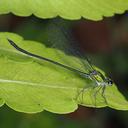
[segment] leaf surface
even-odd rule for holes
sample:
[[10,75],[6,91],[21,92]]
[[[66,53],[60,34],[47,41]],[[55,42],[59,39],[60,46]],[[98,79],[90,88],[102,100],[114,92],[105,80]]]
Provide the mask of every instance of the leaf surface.
[[[56,53],[58,53],[56,49],[46,47],[41,43],[33,41],[25,40],[20,36],[13,33],[4,33],[0,33],[0,97],[1,99],[0,104],[1,106],[5,103],[14,110],[22,112],[31,113],[36,113],[45,110],[56,113],[69,113],[76,110],[78,107],[78,103],[84,106],[95,107],[103,107],[108,106],[115,109],[124,110],[128,110],[128,103],[122,94],[120,93],[115,85],[106,87],[105,92],[105,96],[108,104],[106,104],[102,95],[101,96],[102,91],[98,92],[96,96],[96,105],[94,95],[97,89],[93,87],[94,83],[92,81],[82,77],[76,73],[73,72],[53,64],[27,56],[18,51],[11,46],[7,40],[7,38],[11,39],[17,44],[24,49],[36,54],[49,58],[56,61],[60,61]],[[62,54],[64,57],[71,60],[73,56],[69,56],[63,53]],[[77,98],[79,92],[84,88],[84,93],[79,95]],[[83,94],[83,98],[81,98],[82,96]]]
[[82,17],[87,19],[96,20],[100,20],[104,17],[109,17],[114,15],[115,13],[120,14],[124,12],[126,10],[128,10],[128,1],[126,0],[118,0],[114,1],[110,0],[71,0],[35,0],[21,0],[23,1],[17,0],[0,0],[0,14],[6,14],[10,12],[11,12],[16,15],[21,16],[29,16],[33,14],[38,17],[43,18],[52,18],[58,16],[59,16],[66,19],[79,19]]

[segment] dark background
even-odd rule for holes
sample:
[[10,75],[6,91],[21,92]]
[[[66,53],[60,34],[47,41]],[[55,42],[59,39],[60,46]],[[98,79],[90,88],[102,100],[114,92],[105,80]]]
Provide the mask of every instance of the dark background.
[[[71,30],[72,28],[72,33],[77,41],[83,47],[85,52],[88,54],[91,59],[92,63],[96,65],[102,69],[109,74],[125,97],[128,99],[128,92],[127,94],[128,88],[128,13],[121,15],[116,15],[111,18],[105,18],[101,21],[96,22],[88,20],[83,19],[75,21],[62,20],[61,22],[65,22],[68,24],[73,24]],[[56,114],[44,111],[40,113],[34,114],[28,114],[16,112],[10,108],[5,105],[0,108],[0,127],[3,128],[62,128],[119,128],[128,128],[128,111],[120,111],[114,110],[110,108],[104,108],[98,109],[82,107],[80,106],[78,110],[72,113],[63,115]],[[3,32],[5,31],[17,33],[22,36],[26,39],[39,41],[43,41],[43,31],[44,25],[48,22],[52,22],[52,20],[37,19],[33,16],[27,17],[18,17],[11,14],[7,15],[0,15],[0,31]],[[56,18],[59,19],[61,18]]]

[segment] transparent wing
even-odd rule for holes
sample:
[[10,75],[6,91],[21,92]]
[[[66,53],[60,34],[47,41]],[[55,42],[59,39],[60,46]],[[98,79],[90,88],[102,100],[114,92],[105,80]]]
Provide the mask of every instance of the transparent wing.
[[[45,43],[46,41],[48,46],[53,48],[58,49],[56,53],[57,58],[58,56],[58,61],[63,64],[76,69],[86,73],[92,72],[90,71],[94,70],[88,59],[85,54],[81,49],[79,45],[73,38],[70,31],[69,27],[67,27],[68,25],[61,21],[56,21],[56,20],[49,23],[45,29]],[[69,57],[67,56],[71,56],[71,60]],[[64,55],[63,53],[64,51]]]

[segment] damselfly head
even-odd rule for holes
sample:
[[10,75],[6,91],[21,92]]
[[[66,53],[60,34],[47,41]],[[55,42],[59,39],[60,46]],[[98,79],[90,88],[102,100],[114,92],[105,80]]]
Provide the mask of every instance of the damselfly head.
[[109,78],[107,76],[106,81],[110,87],[111,86],[113,85],[113,81]]

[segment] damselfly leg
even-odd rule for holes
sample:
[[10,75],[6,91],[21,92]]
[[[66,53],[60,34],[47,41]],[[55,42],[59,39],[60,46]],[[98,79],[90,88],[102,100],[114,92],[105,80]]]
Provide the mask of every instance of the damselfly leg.
[[[104,87],[100,86],[98,86],[94,88],[95,92],[93,94],[94,104],[96,107],[97,103],[97,94],[100,94],[100,90]],[[96,90],[95,91],[95,89],[96,89]]]

